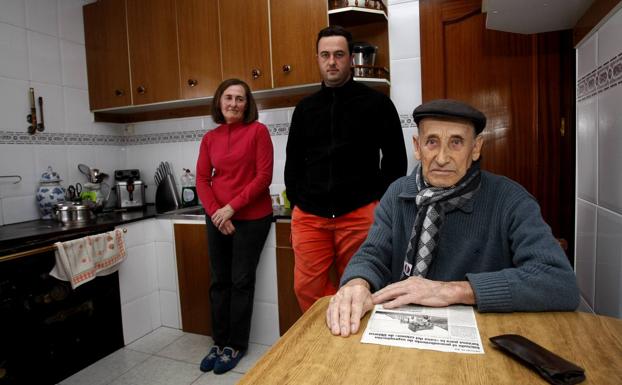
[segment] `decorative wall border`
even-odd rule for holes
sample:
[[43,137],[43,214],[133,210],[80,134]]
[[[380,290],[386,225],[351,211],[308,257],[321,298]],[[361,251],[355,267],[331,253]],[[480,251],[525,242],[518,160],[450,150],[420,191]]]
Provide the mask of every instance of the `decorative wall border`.
[[415,128],[417,127],[411,114],[400,114],[399,116],[400,118],[402,129],[409,128]]
[[[201,130],[196,130],[134,135],[129,136],[115,135],[80,134],[66,133],[37,133],[34,135],[22,132],[0,132],[0,144],[20,144],[43,145],[103,145],[126,146],[167,143],[200,141],[203,136],[208,130],[203,129]],[[267,124],[271,136],[288,136],[290,123]],[[412,128],[416,126],[411,115],[403,114],[400,118],[402,128]]]
[[609,89],[622,84],[622,52],[583,77],[577,81],[577,101],[583,101]]
[[86,134],[64,133],[36,133],[34,136],[24,132],[14,132],[6,131],[0,133],[0,144],[23,144],[46,145],[123,145],[125,141],[125,137],[118,135],[100,135]]

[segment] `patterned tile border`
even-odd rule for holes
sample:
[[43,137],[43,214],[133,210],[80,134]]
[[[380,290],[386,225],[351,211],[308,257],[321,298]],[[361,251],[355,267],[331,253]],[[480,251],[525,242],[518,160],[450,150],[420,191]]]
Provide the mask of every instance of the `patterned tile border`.
[[110,135],[75,134],[73,133],[36,133],[34,136],[24,132],[0,132],[0,144],[25,144],[48,145],[123,145],[126,138],[122,136]]
[[[126,146],[167,143],[200,141],[203,136],[208,130],[191,130],[187,131],[134,135],[130,136],[60,133],[39,133],[32,135],[22,132],[0,132],[0,144],[22,144],[45,145],[103,145]],[[267,124],[271,136],[286,136],[289,132],[290,123]],[[407,128],[416,127],[411,115],[400,115],[402,128]]]
[[399,115],[401,123],[402,129],[407,128],[415,128],[417,127],[411,114],[403,114]]
[[619,85],[622,85],[622,52],[577,81],[577,101],[581,101],[592,97],[606,90]]

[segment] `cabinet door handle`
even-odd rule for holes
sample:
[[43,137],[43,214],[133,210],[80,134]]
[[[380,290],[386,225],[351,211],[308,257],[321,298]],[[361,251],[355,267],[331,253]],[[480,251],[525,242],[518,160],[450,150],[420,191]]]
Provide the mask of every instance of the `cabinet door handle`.
[[146,89],[143,85],[137,87],[137,92],[142,95],[146,93]]
[[126,92],[122,89],[116,89],[114,92],[115,96],[120,97],[118,96],[123,96],[125,93]]
[[251,75],[254,80],[258,79],[262,74],[260,70],[260,69],[255,68],[251,70]]
[[188,81],[187,81],[189,86],[191,87],[195,87],[198,83],[199,82],[195,79],[188,79]]
[[292,70],[292,66],[288,64],[286,64],[282,66],[282,69],[284,73],[290,73]]

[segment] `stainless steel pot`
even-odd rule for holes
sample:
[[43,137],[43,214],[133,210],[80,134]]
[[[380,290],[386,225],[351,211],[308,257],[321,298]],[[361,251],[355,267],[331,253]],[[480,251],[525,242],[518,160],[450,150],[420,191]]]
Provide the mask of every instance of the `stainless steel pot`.
[[58,221],[64,223],[75,223],[86,222],[95,219],[95,215],[92,210],[91,206],[83,204],[80,204],[69,202],[55,204],[53,210],[54,214],[54,218]]

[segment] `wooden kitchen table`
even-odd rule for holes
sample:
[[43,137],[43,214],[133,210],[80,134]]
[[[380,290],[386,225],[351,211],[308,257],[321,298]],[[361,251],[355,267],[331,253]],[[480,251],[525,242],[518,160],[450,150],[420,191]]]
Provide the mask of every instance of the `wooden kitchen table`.
[[312,308],[289,329],[241,380],[238,384],[295,384],[344,385],[385,384],[389,385],[416,384],[547,384],[539,375],[510,358],[492,346],[488,337],[504,334],[520,334],[584,368],[586,372],[586,381],[582,384],[622,384],[622,320],[578,312],[518,313],[475,313],[485,354],[460,354],[359,343],[370,314],[363,319],[360,330],[356,335],[345,338],[332,336],[325,324],[325,313],[329,297],[325,297],[314,304]]

